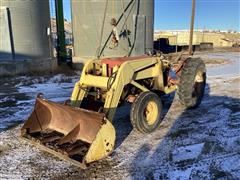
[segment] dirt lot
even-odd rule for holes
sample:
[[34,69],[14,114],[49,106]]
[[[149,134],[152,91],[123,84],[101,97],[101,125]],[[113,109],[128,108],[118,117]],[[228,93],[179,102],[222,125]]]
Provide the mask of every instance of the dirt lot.
[[218,58],[232,61],[226,65],[221,65],[208,68],[208,76],[207,85],[203,101],[199,108],[192,110],[183,110],[179,105],[177,100],[171,105],[172,96],[163,98],[165,110],[167,113],[160,128],[155,132],[151,134],[142,134],[133,130],[128,118],[129,105],[119,109],[114,122],[117,132],[117,137],[116,148],[111,156],[101,161],[91,164],[87,170],[82,170],[41,151],[18,138],[20,125],[14,128],[8,129],[11,127],[22,122],[27,116],[31,110],[37,92],[44,92],[49,99],[60,102],[70,96],[72,86],[79,76],[74,76],[68,77],[63,75],[59,75],[52,77],[19,77],[15,79],[1,79],[3,85],[0,88],[0,129],[0,172],[0,179],[25,179],[32,178],[36,179],[40,178],[53,179],[106,179],[240,179],[240,104],[240,79],[239,68],[240,54],[236,52],[220,52],[216,53],[200,54],[204,58],[211,59]]

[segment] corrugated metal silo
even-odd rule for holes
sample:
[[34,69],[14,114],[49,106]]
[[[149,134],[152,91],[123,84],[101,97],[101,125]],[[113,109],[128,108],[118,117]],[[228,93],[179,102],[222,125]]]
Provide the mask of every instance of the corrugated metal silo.
[[0,59],[6,60],[14,58],[14,52],[15,54],[15,59],[43,59],[50,58],[51,53],[50,48],[50,38],[47,34],[47,30],[50,26],[50,22],[49,1],[47,0],[0,0],[0,25],[1,23],[0,32]]
[[[96,56],[102,51],[102,56],[113,56],[142,55],[147,51],[153,49],[153,36],[154,4],[154,0],[98,0],[78,1],[72,0],[72,21],[73,25],[74,47],[74,53],[75,59],[84,59]],[[114,18],[118,21],[117,30],[120,36],[120,38],[118,46],[111,49],[111,39],[110,35],[113,28],[110,24],[111,18]],[[106,11],[106,16],[105,20],[101,46],[100,47],[101,31],[105,13]]]

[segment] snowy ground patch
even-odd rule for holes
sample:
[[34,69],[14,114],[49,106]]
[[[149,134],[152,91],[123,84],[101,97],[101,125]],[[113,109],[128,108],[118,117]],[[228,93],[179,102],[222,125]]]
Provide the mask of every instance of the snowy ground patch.
[[185,160],[194,159],[198,158],[199,154],[200,155],[204,145],[204,143],[200,143],[202,144],[197,144],[186,146],[180,147],[176,149],[172,152],[172,155],[173,161],[177,162]]

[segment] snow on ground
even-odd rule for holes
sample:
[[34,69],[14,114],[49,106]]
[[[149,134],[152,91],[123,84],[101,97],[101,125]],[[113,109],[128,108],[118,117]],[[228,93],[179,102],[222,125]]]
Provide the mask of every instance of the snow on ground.
[[[126,112],[128,108],[121,108],[118,113],[117,117],[114,121],[117,133],[116,149],[110,157],[90,165],[87,170],[82,170],[68,163],[39,150],[19,138],[19,129],[21,125],[15,128],[0,133],[0,179],[26,179],[30,178],[37,179],[137,179],[169,179],[173,180],[178,179],[240,179],[240,120],[240,75],[235,68],[232,71],[226,70],[229,64],[217,67],[221,73],[212,73],[219,71],[212,69],[208,69],[208,77],[205,95],[201,105],[197,109],[191,110],[183,110],[176,101],[172,104],[172,108],[168,111],[160,128],[156,131],[150,134],[142,134],[133,130],[129,121],[129,117],[120,111]],[[77,76],[69,77],[63,75],[59,75],[52,78],[40,78],[20,77],[13,83],[6,81],[0,89],[0,108],[5,111],[0,111],[0,119],[2,130],[9,128],[11,121],[22,122],[32,109],[33,101],[38,91],[45,93],[46,98],[59,101],[69,97],[74,83],[78,78]],[[217,53],[220,58],[227,57],[234,62],[234,68],[239,66],[239,53]],[[165,112],[169,107],[170,101],[165,99]],[[206,54],[205,56],[214,56],[217,54]]]
[[34,77],[20,76],[16,78],[5,78],[1,79],[2,85],[0,89],[0,132],[14,125],[24,121],[32,110],[35,100],[36,95],[39,93],[44,93],[44,97],[53,101],[58,102],[63,102],[69,98],[73,87],[75,82],[79,79],[79,75],[68,77],[62,74],[60,74],[52,77],[48,76],[44,77]]
[[213,66],[208,69],[208,75],[211,76],[216,76],[220,75],[220,76],[224,74],[225,75],[239,75],[240,67],[240,59],[239,61],[240,56],[240,52],[233,52],[229,53],[211,53],[203,54],[199,55],[204,59],[204,58],[211,59],[218,59],[227,60],[231,62],[221,66],[219,66],[217,68]]

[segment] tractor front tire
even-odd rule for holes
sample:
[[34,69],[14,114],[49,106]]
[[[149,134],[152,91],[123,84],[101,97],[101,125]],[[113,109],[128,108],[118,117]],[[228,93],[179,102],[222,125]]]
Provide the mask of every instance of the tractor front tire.
[[181,72],[180,78],[180,82],[178,86],[177,94],[179,98],[180,103],[187,109],[191,108],[195,108],[200,105],[202,99],[204,94],[204,91],[206,83],[206,70],[205,65],[202,59],[198,58],[188,58],[186,61],[184,66]]
[[133,103],[131,108],[130,119],[132,124],[134,128],[143,133],[150,133],[154,131],[154,130],[158,128],[162,120],[161,121],[162,109],[162,103],[158,95],[152,92],[148,91],[149,92],[143,92],[138,95]]

